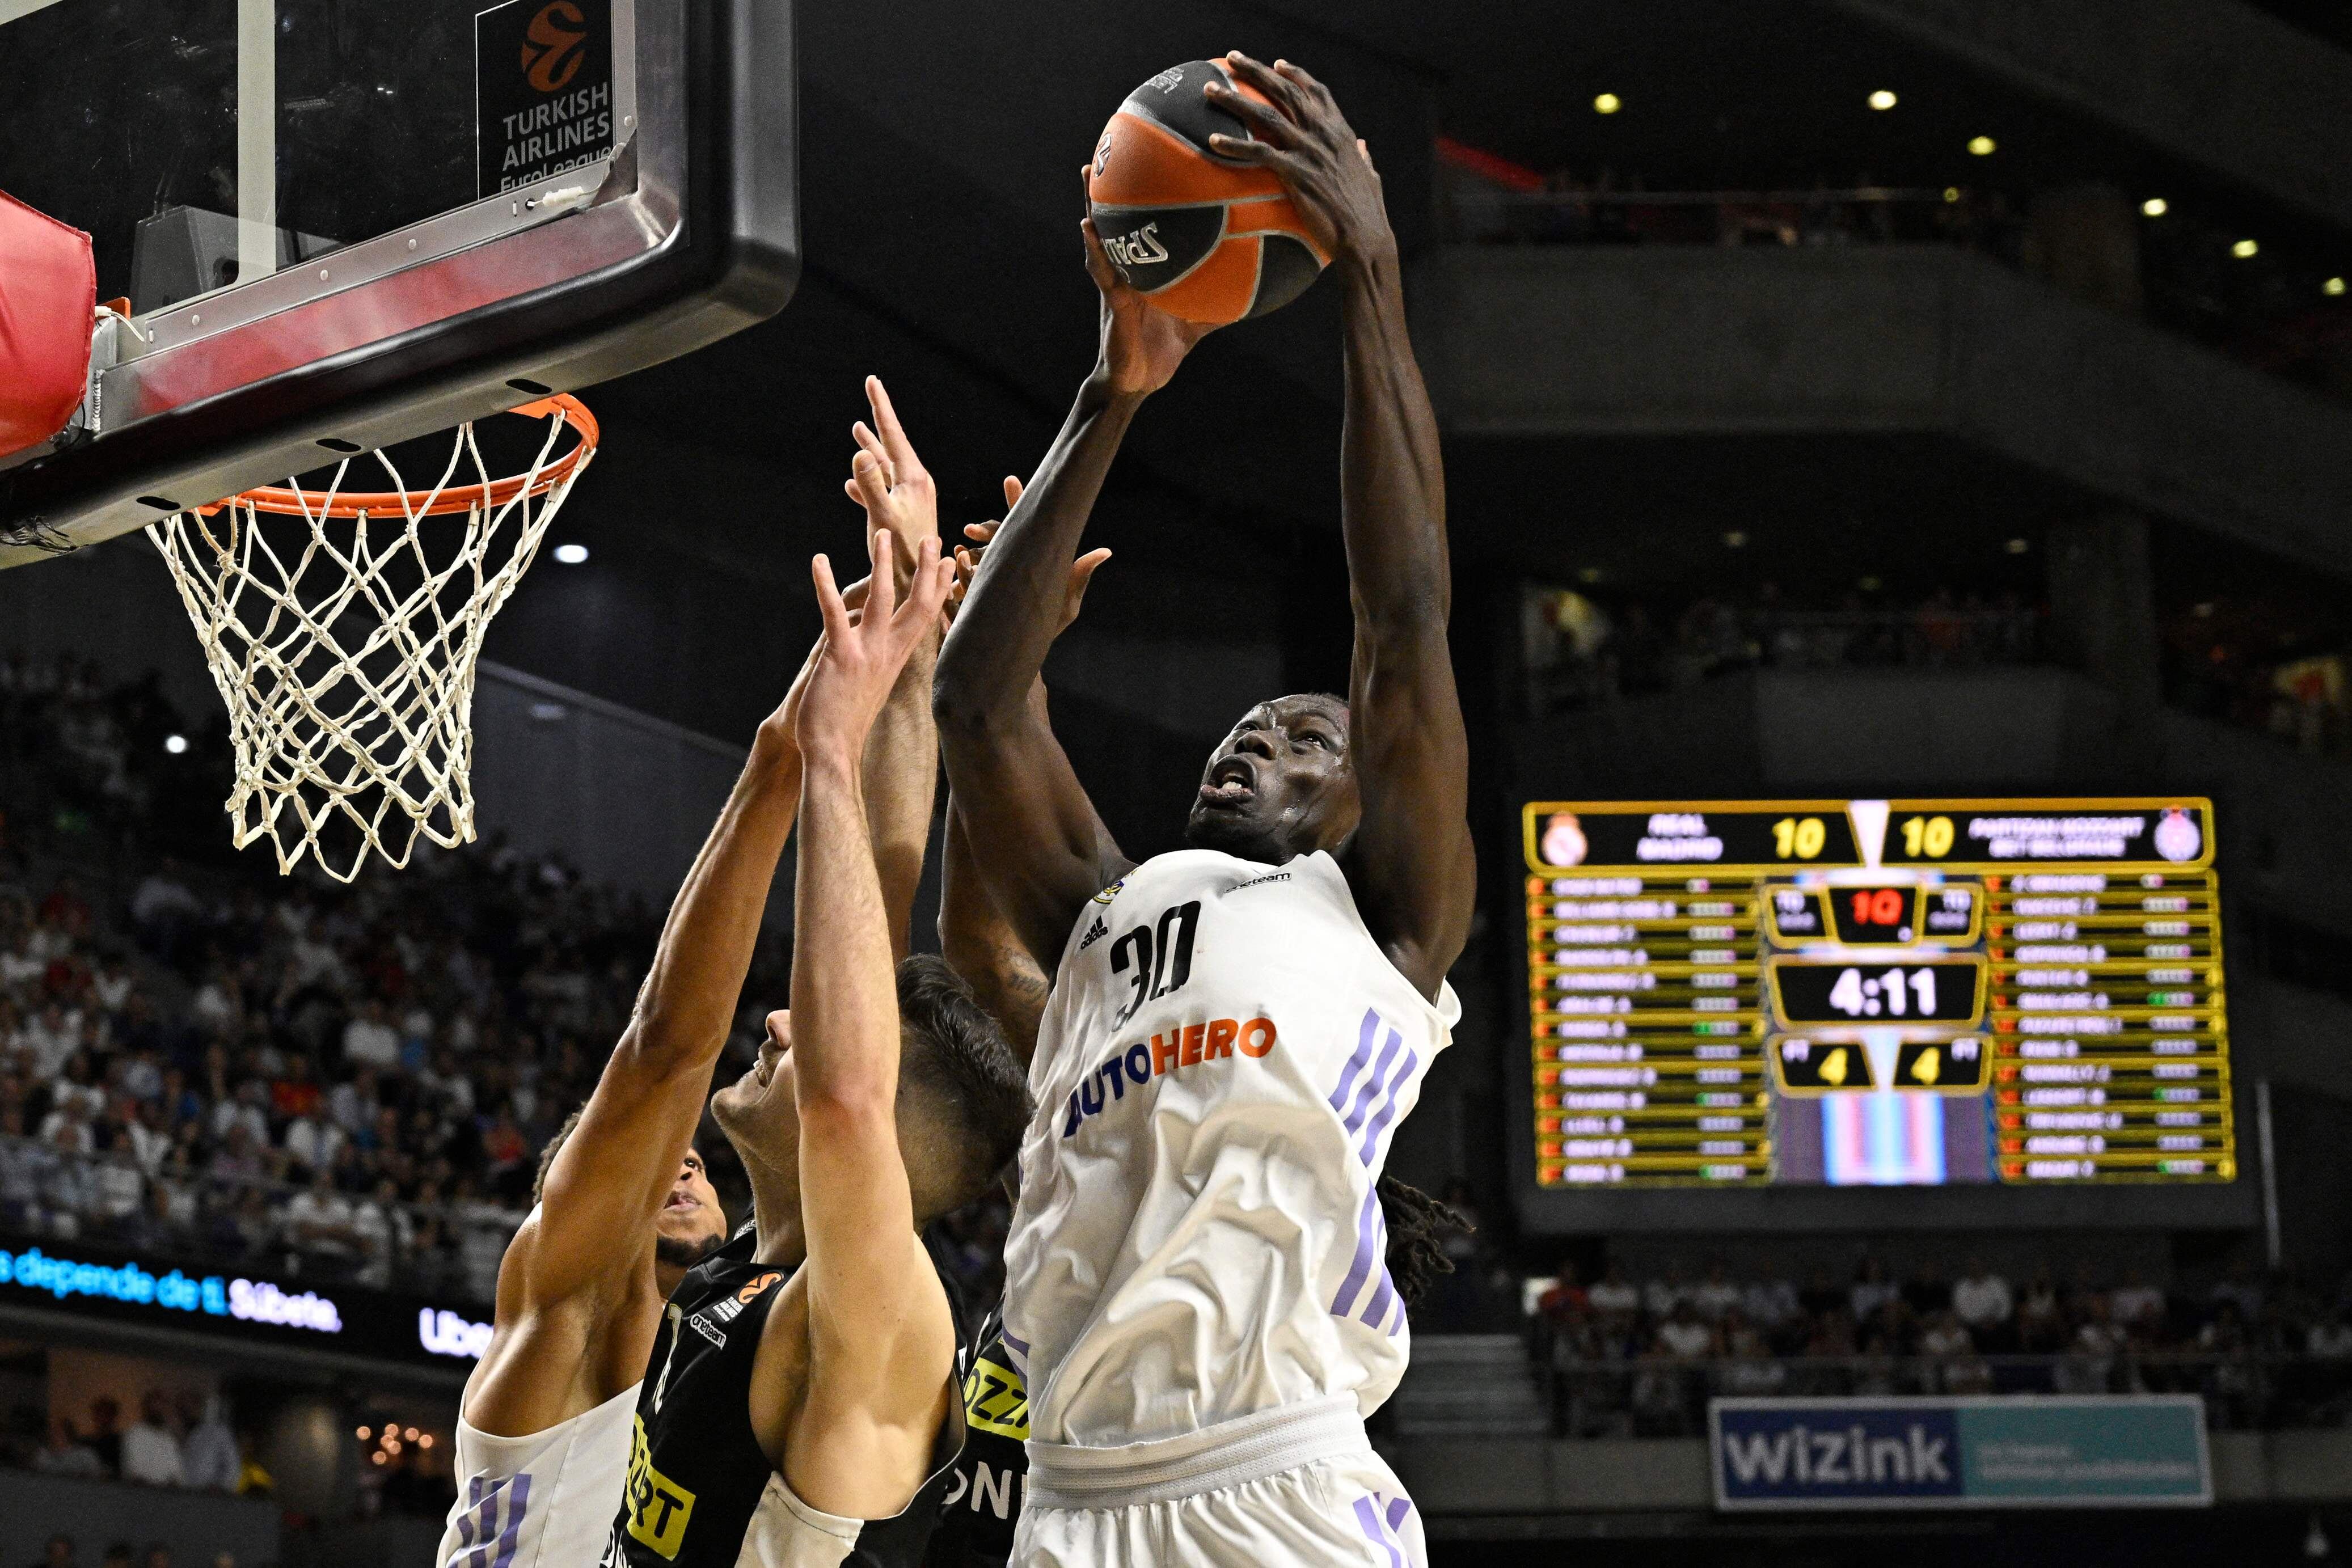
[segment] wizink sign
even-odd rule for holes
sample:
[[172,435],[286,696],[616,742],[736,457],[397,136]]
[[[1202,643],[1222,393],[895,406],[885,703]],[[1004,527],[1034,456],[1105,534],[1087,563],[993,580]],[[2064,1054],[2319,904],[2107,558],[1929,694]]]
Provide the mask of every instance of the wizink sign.
[[163,1312],[194,1313],[337,1334],[344,1327],[336,1301],[311,1291],[291,1294],[268,1282],[212,1275],[192,1277],[176,1269],[159,1277],[133,1263],[109,1265],[49,1255],[37,1247],[16,1253],[0,1249],[0,1284],[43,1293],[61,1304],[79,1296]]
[[2066,1506],[2205,1506],[2212,1498],[2201,1400],[2175,1396],[2135,1397],[1790,1400],[1720,1399],[1710,1405],[1710,1446],[1717,1507],[1726,1510],[1853,1509]]

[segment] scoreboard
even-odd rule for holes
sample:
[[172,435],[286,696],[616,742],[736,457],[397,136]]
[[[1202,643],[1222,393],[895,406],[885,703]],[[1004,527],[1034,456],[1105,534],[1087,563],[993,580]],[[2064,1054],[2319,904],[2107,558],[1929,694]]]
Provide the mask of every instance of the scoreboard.
[[2198,1184],[2232,1181],[2237,1168],[2211,802],[2202,798],[2123,800],[1937,800],[1528,803],[1523,821],[1535,1178],[1539,1188],[1775,1186]]

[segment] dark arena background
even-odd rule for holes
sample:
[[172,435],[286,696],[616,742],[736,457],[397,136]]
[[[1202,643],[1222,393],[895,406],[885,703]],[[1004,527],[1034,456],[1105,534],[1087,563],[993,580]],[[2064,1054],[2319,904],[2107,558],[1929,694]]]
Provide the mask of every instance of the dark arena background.
[[[1370,142],[1402,250],[1414,342],[1442,423],[1481,912],[1453,979],[1465,1016],[1391,1156],[1393,1173],[1453,1202],[1452,1271],[1413,1313],[1412,1372],[1371,1423],[1444,1564],[2291,1563],[2352,1552],[2352,20],[2320,0],[1348,0],[1130,5],[796,0],[797,286],[780,312],[618,380],[500,367],[583,390],[604,443],[488,639],[472,706],[479,841],[338,882],[229,845],[226,716],[163,562],[129,534],[0,575],[0,1539],[41,1568],[425,1563],[448,1507],[458,1389],[488,1338],[496,1271],[549,1134],[588,1092],[628,1015],[671,894],[818,627],[806,559],[860,548],[841,482],[866,373],[882,375],[940,489],[943,528],[1002,516],[1001,476],[1032,471],[1095,347],[1072,174],[1136,81],[1233,47],[1307,63]],[[1116,549],[1046,670],[1058,733],[1129,852],[1176,848],[1186,790],[1234,715],[1275,692],[1346,690],[1351,617],[1339,522],[1339,306],[1328,277],[1282,309],[1214,333],[1136,423],[1087,539]],[[43,118],[8,111],[0,187],[98,235],[100,292],[148,311],[214,286],[157,270],[233,249],[237,128],[195,118],[170,157],[111,169],[120,116],[185,112],[140,72],[197,57],[248,7],[206,0],[164,46],[93,23],[79,76],[10,56],[44,6],[0,0],[0,80]],[[277,25],[281,266],[502,188],[476,161],[471,5],[404,27],[305,4]],[[719,1078],[749,1064],[793,949],[785,873]],[[1007,1211],[994,1202],[950,1222],[964,1282],[995,1291]],[[479,412],[452,373],[438,428]]]

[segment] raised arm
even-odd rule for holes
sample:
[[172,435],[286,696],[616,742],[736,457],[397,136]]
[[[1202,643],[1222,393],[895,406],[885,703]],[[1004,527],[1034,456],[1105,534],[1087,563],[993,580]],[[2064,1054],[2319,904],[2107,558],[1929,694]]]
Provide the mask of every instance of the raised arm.
[[1030,693],[1056,632],[1066,572],[1108,468],[1142,400],[1170,379],[1184,355],[1207,329],[1159,312],[1118,279],[1088,220],[1081,220],[1088,269],[1100,292],[1100,350],[1060,433],[991,548],[940,653],[933,697],[949,779],[971,833],[977,868],[989,894],[1033,956],[1049,971],[1057,964],[1071,925],[1087,899],[1130,867],[1102,823]]
[[1354,616],[1349,746],[1362,800],[1362,821],[1344,856],[1348,874],[1368,927],[1413,984],[1433,997],[1466,941],[1475,903],[1475,866],[1467,818],[1467,741],[1447,643],[1451,588],[1440,444],[1434,416],[1409,340],[1396,245],[1372,161],[1320,82],[1287,61],[1268,67],[1236,53],[1227,57],[1237,76],[1266,95],[1271,110],[1218,85],[1209,90],[1213,100],[1248,123],[1253,138],[1212,137],[1213,152],[1266,166],[1279,176],[1326,254],[1342,294],[1345,350],[1342,519]]
[[[970,985],[982,1008],[999,1022],[1024,1066],[1031,1060],[1050,987],[1050,977],[1025,947],[982,883],[966,823],[952,793],[947,813],[939,929],[942,956]],[[1091,577],[1112,552],[1097,548],[1070,564],[1056,633],[1076,620]],[[958,549],[956,580],[950,593],[950,615],[954,612],[978,563],[1002,524],[992,522],[967,527],[973,547]],[[1045,725],[1045,687],[1041,678],[1034,681],[1028,699],[1038,725]],[[1003,480],[1007,509],[1016,505],[1024,489],[1017,476]]]
[[[912,650],[870,732],[863,762],[872,852],[880,883],[895,959],[910,952],[912,915],[931,823],[939,768],[938,737],[931,711],[931,691],[940,635],[936,625]],[[866,511],[869,535],[887,528],[892,538],[895,586],[900,600],[909,593],[913,570],[923,539],[938,540],[936,487],[908,437],[882,382],[870,375],[865,382],[874,423],[852,427],[859,449],[844,488]]]
[[[744,769],[675,900],[633,1014],[576,1125],[548,1168],[537,1209],[518,1233],[502,1260],[498,1287],[497,1335],[467,1396],[467,1417],[484,1430],[509,1434],[535,1432],[563,1418],[597,1348],[588,1341],[595,1323],[630,1321],[611,1310],[630,1291],[659,1301],[655,1279],[656,1221],[685,1163],[749,966],[776,866],[792,830],[802,785],[802,764],[793,726],[810,670],[805,665],[782,706],[761,727]],[[647,1344],[610,1346],[613,1363],[642,1364],[655,1325],[650,1312],[643,1326]]]
[[[796,948],[792,988],[801,1208],[806,1248],[811,1372],[803,1421],[816,1419],[828,1438],[812,1460],[821,1477],[860,1467],[860,1448],[901,1404],[936,1405],[954,1342],[945,1315],[922,1310],[940,1291],[919,1239],[895,1123],[901,1030],[888,930],[872,853],[861,765],[870,729],[906,660],[940,619],[950,568],[932,538],[924,545],[907,601],[899,604],[880,552],[864,617],[853,625],[821,555],[813,570],[825,622],[824,646],[803,703],[800,728],[805,764],[795,902]],[[794,1444],[786,1448],[787,1479],[807,1493]],[[933,1363],[927,1389],[905,1387],[910,1369]]]

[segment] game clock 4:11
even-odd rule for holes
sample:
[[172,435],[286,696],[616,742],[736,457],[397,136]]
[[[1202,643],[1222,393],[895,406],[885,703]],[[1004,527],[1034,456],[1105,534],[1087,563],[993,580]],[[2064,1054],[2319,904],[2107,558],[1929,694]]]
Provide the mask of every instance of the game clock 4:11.
[[1778,1013],[1788,1023],[1817,1026],[1916,1025],[1971,1025],[1982,1016],[1985,969],[1973,959],[1920,963],[1780,963],[1770,969]]

